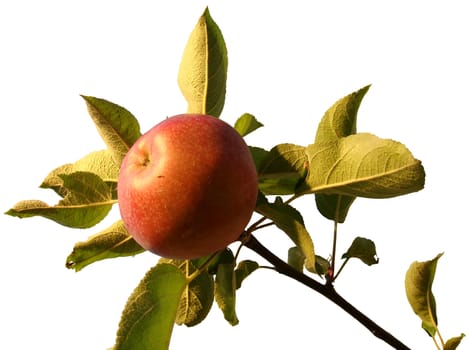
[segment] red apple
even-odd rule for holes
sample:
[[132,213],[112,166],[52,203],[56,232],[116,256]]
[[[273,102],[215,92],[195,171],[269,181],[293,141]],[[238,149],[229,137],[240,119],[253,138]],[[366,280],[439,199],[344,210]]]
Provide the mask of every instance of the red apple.
[[258,189],[256,168],[247,145],[237,131],[224,121],[208,115],[185,114],[171,117],[158,124],[138,139],[128,152],[121,165],[118,182],[118,196],[121,215],[127,229],[136,241],[144,248],[162,257],[182,259],[189,259],[208,255],[224,248],[238,238],[248,223],[255,207]]

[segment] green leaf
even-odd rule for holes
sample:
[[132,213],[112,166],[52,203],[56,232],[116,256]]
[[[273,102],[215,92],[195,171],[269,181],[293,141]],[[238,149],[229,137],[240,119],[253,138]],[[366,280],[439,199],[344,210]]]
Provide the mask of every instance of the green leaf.
[[298,184],[302,182],[306,175],[308,167],[308,160],[305,151],[305,147],[292,144],[279,144],[271,149],[268,154],[264,158],[259,167],[259,187],[262,192],[267,195],[285,195],[295,193]]
[[115,164],[119,167],[124,157],[129,149],[133,144],[141,135],[139,123],[135,117],[126,109],[118,105],[103,99],[89,96],[82,96],[86,102],[89,114],[94,122],[97,129],[112,155]]
[[305,257],[305,266],[308,271],[316,273],[316,264],[313,241],[304,224],[302,216],[296,209],[282,201],[280,197],[277,197],[274,203],[269,203],[266,199],[261,197],[257,204],[256,209],[257,212],[271,220],[280,229],[285,232],[300,250]]
[[231,250],[227,247],[217,252],[214,257],[212,255],[190,260],[196,268],[200,268],[208,263],[207,270],[210,275],[216,275],[217,269],[219,264],[224,262],[231,261],[231,257],[233,254]]
[[[213,278],[206,270],[199,272],[198,276],[187,284],[182,294],[178,309],[176,316],[176,324],[180,325],[184,324],[189,327],[195,326],[203,321],[206,317],[211,309],[214,298],[214,283]],[[194,261],[188,260],[161,259],[160,262],[170,263],[179,268],[187,276],[195,272],[197,268]]]
[[113,200],[111,190],[101,178],[95,174],[88,172],[74,172],[76,173],[58,175],[63,182],[63,187],[66,194],[63,199],[59,201],[57,205],[51,206],[44,202],[39,200],[25,200],[18,203],[5,214],[9,215],[24,218],[36,216],[41,216],[52,220],[62,225],[75,228],[88,228],[93,226],[100,222],[108,214],[116,200]]
[[130,296],[123,311],[120,322],[116,340],[115,350],[166,350],[169,348],[170,340],[179,305],[180,299],[186,285],[186,279],[184,275],[178,268],[171,264],[166,264],[162,263],[155,266],[148,272]]
[[349,248],[346,253],[344,253],[342,257],[343,259],[356,258],[360,259],[361,261],[369,266],[379,263],[379,259],[377,258],[376,249],[374,242],[366,238],[360,237],[356,237]]
[[39,187],[41,188],[54,190],[57,194],[63,198],[67,195],[68,191],[65,187],[64,189],[63,181],[59,175],[70,174],[76,171],[74,168],[73,164],[65,164],[51,171],[43,181]]
[[243,137],[263,126],[263,124],[258,121],[254,116],[248,113],[245,113],[236,121],[234,127],[238,132]]
[[[318,126],[315,139],[315,143],[334,141],[339,139],[356,133],[357,115],[359,107],[364,96],[367,92],[370,86],[369,85],[351,94],[344,97],[338,101],[330,108],[326,112]],[[345,220],[350,207],[354,201],[356,197],[348,196],[341,196],[334,194],[326,195],[328,194],[315,194],[316,205],[319,212],[328,219],[343,223]]]
[[309,161],[309,171],[305,181],[296,192],[301,194],[310,193],[317,193],[336,194],[360,197],[375,198],[389,198],[418,191],[423,188],[425,180],[425,173],[420,161],[414,158],[409,150],[402,144],[392,140],[379,138],[371,134],[363,133],[342,138],[336,141],[313,144],[307,147],[305,152]]
[[445,342],[443,350],[454,350],[458,347],[462,340],[465,336],[465,334],[461,334],[460,336],[451,338]]
[[427,331],[429,335],[434,336],[437,330],[437,326],[436,301],[432,292],[432,286],[437,265],[437,263],[442,254],[438,254],[433,260],[422,262],[415,262],[410,265],[405,277],[405,287],[407,298],[414,312],[422,321],[422,328]]
[[[288,264],[297,270],[303,272],[305,261],[305,257],[301,250],[297,246],[291,247],[288,251]],[[330,262],[326,259],[318,255],[315,255],[315,273],[319,275],[324,275],[328,270],[330,266]]]
[[[59,175],[66,174],[70,174],[74,172],[90,172],[96,174],[108,184],[114,192],[117,187],[117,181],[119,169],[114,162],[110,150],[101,150],[92,152],[72,164],[66,164],[55,169],[49,173],[40,186],[42,188],[53,189],[58,194],[63,197],[67,194],[67,190],[64,188],[63,181]],[[114,194],[114,199],[116,199],[118,195]]]
[[320,275],[323,275],[329,270],[330,266],[330,261],[322,257],[322,256],[317,255],[315,256],[316,260],[316,273]]
[[144,252],[145,250],[137,244],[133,238],[128,233],[122,220],[119,220],[109,227],[90,237],[86,241],[76,243],[71,254],[67,257],[66,264],[66,268],[73,269],[78,272],[85,267],[97,261],[111,258],[131,256]]
[[226,88],[228,60],[226,46],[221,31],[210,15],[208,8],[207,8],[192,31],[185,48],[179,70],[178,81],[180,89],[188,103],[188,113],[195,113],[208,114],[219,118],[224,106]]
[[[359,107],[364,96],[367,92],[370,86],[369,85],[351,94],[344,97],[338,101],[330,108],[326,112],[318,126],[315,139],[315,143],[334,141],[339,139],[356,133],[357,115]],[[337,195],[335,194],[323,194],[319,193],[315,195],[316,205],[319,212],[328,219],[343,223],[345,220],[350,207],[356,198],[352,196]]]
[[234,269],[235,269],[235,260],[231,251],[225,251],[222,261],[218,264],[217,269],[215,283],[215,299],[225,318],[232,326],[237,325],[239,321],[236,314],[236,285]]
[[336,221],[339,223],[343,223],[346,218],[350,208],[356,198],[351,196],[333,194],[329,194],[317,193],[315,196],[315,200],[316,206],[319,212],[326,218],[330,220]]
[[326,111],[317,128],[315,139],[315,143],[331,141],[357,133],[357,114],[362,100],[366,93],[368,92],[370,85],[368,85],[355,92],[344,97],[339,100]]
[[253,272],[259,268],[259,264],[257,262],[250,260],[244,260],[239,263],[234,272],[235,272],[236,289],[239,289],[241,286],[243,281]]
[[296,246],[289,248],[288,253],[288,261],[287,259],[288,264],[298,271],[303,272],[304,265],[305,261],[305,256],[297,246]]
[[270,152],[260,147],[248,146],[255,164],[257,172],[259,173],[261,164],[268,155],[269,153]]

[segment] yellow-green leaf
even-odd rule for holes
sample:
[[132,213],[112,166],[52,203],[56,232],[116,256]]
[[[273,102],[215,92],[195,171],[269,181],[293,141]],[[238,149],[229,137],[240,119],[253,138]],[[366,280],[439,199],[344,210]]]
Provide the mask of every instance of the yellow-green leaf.
[[434,259],[423,262],[415,262],[410,265],[405,277],[405,287],[407,298],[414,312],[422,321],[422,327],[429,335],[434,336],[437,330],[438,320],[437,322],[436,301],[432,292],[432,286],[438,261],[442,254],[438,254]]
[[298,184],[303,180],[307,173],[308,167],[308,160],[305,151],[305,147],[293,144],[279,144],[274,147],[266,154],[262,154],[262,159],[258,167],[259,183],[259,189],[266,195],[285,195],[295,193]]
[[85,267],[95,262],[100,260],[119,257],[132,256],[146,251],[137,244],[133,238],[128,233],[122,220],[119,220],[109,227],[90,237],[86,241],[76,243],[71,253],[67,258],[66,263],[66,267],[74,270],[78,272]]
[[458,347],[462,340],[465,336],[465,334],[461,334],[460,336],[451,338],[445,342],[443,350],[454,350]]
[[309,170],[305,181],[296,191],[301,194],[315,193],[337,194],[351,196],[371,198],[388,198],[419,191],[424,187],[425,173],[421,162],[413,157],[410,151],[401,143],[388,139],[382,139],[368,133],[361,133],[342,138],[335,141],[317,143],[307,147],[305,152],[309,162]]
[[119,169],[113,160],[112,153],[108,150],[93,151],[72,164],[66,164],[51,171],[44,180],[40,186],[42,188],[50,188],[57,192],[60,196],[64,197],[67,193],[63,186],[63,182],[59,175],[66,174],[70,174],[74,172],[90,172],[97,175],[113,189],[115,189],[117,185],[117,180]]
[[[339,139],[356,133],[357,129],[357,115],[362,99],[367,92],[370,86],[369,85],[340,99],[326,111],[317,128],[315,140],[315,143],[334,141]],[[320,213],[327,218],[342,223],[344,222],[351,206],[356,197],[333,194],[325,194],[319,193],[315,195],[316,205]]]
[[248,113],[246,113],[239,117],[235,123],[234,127],[238,132],[243,137],[263,126],[263,124],[258,121],[254,116]]
[[97,129],[112,155],[114,161],[117,166],[120,166],[122,160],[129,149],[133,144],[141,135],[139,123],[135,117],[126,109],[118,105],[103,99],[89,96],[82,96],[86,102],[90,116],[94,122]]
[[185,48],[179,70],[178,81],[181,91],[188,103],[188,113],[194,113],[209,114],[218,118],[223,110],[225,98],[228,62],[226,46],[221,31],[210,15],[208,8],[207,8],[192,31]]
[[272,220],[275,225],[287,234],[290,238],[301,251],[305,258],[305,266],[308,271],[316,273],[316,260],[313,241],[305,226],[303,219],[299,211],[298,211],[290,205],[283,202],[280,197],[277,197],[274,203],[269,203],[265,198],[261,197],[256,206],[256,211],[262,215]]
[[76,172],[69,174],[62,174],[58,176],[62,180],[65,193],[63,199],[59,201],[57,205],[51,206],[44,202],[39,200],[25,200],[18,203],[5,214],[22,218],[37,216],[41,216],[52,220],[62,225],[75,228],[88,228],[93,226],[100,222],[110,212],[112,205],[117,202],[113,198],[112,192],[108,185],[97,175],[89,172]]
[[356,133],[357,127],[357,115],[359,107],[363,98],[369,89],[370,85],[368,85],[355,92],[344,97],[339,100],[326,111],[317,128],[315,139],[315,143],[329,141],[333,141]]

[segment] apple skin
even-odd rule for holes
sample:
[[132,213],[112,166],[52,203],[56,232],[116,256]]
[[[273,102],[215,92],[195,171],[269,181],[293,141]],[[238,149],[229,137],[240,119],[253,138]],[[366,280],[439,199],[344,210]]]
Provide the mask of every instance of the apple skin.
[[255,208],[258,190],[257,172],[249,148],[236,130],[224,121],[208,115],[192,114],[182,114],[165,119],[139,138],[127,153],[121,165],[118,181],[118,197],[121,216],[129,233],[143,248],[163,257],[177,259],[190,259],[208,255],[222,249],[239,238],[249,221]]

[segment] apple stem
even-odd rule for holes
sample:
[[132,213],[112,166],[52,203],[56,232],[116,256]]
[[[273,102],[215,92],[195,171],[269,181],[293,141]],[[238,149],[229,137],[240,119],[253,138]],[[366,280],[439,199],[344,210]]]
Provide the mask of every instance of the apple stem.
[[295,269],[282,260],[263,245],[250,233],[244,242],[244,245],[258,254],[272,264],[277,272],[293,279],[312,289],[325,297],[341,308],[368,329],[373,335],[382,340],[395,349],[400,350],[411,350],[406,345],[382,328],[338,294],[333,285],[328,282],[324,285]]

